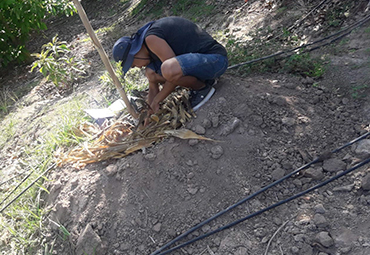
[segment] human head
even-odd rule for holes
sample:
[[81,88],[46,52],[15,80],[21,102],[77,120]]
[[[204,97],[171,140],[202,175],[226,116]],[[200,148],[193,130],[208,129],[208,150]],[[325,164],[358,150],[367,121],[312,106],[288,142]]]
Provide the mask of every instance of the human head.
[[121,65],[124,73],[125,75],[132,65],[134,59],[134,55],[139,52],[142,46],[144,39],[144,37],[147,31],[150,27],[150,25],[154,22],[149,22],[130,37],[126,36],[122,37],[115,42],[112,52],[114,60],[117,62],[122,60],[122,64]]

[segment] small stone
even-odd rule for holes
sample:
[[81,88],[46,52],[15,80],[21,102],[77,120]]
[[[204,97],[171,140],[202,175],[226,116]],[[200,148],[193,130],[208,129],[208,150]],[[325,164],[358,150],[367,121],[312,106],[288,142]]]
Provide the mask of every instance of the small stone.
[[321,180],[325,177],[324,176],[323,172],[321,168],[310,168],[306,170],[304,175],[307,177],[312,178],[314,180]]
[[326,210],[322,204],[317,204],[314,209],[315,209],[315,213],[324,214],[325,214]]
[[329,234],[328,232],[323,231],[319,233],[316,236],[316,240],[325,247],[327,248],[330,247],[334,244],[334,240],[332,238]]
[[326,160],[325,160],[323,164],[323,169],[326,171],[331,172],[335,172],[344,171],[346,168],[346,163],[341,160],[340,160],[336,158],[331,158]]
[[191,195],[195,195],[198,191],[198,188],[196,187],[190,187],[189,186],[188,191]]
[[202,124],[205,129],[207,129],[211,127],[212,127],[212,122],[208,119],[204,119]]
[[194,129],[195,133],[202,135],[206,133],[206,131],[204,127],[200,125],[196,125]]
[[349,99],[347,98],[343,98],[342,101],[343,104],[346,105],[349,103]]
[[302,81],[303,84],[308,84],[309,85],[314,83],[314,81],[312,77],[305,77],[307,78],[303,78]]
[[199,143],[199,140],[197,139],[190,139],[188,143],[189,143],[190,146],[193,146]]
[[188,179],[192,179],[194,177],[194,173],[193,172],[189,172],[191,173],[188,173],[187,177]]
[[99,236],[95,233],[90,224],[87,224],[85,228],[79,237],[78,237],[76,249],[76,253],[79,255],[86,254],[91,254],[96,253],[103,254],[102,249],[102,242]]
[[158,223],[154,225],[152,229],[156,232],[160,232],[161,228],[161,223]]
[[295,179],[294,178],[293,183],[297,188],[301,188],[302,186],[302,181],[299,179]]
[[202,230],[205,234],[206,233],[210,230],[210,226],[208,225],[204,225],[202,228]]
[[320,228],[324,228],[328,226],[328,222],[326,218],[321,214],[315,214],[313,220],[316,226]]
[[138,246],[138,250],[142,252],[145,250],[145,246],[142,244]]
[[354,151],[357,155],[362,156],[366,156],[370,155],[370,139],[366,139],[359,141]]
[[227,101],[224,97],[220,97],[218,100],[219,104],[223,105],[227,103]]
[[212,126],[213,128],[217,128],[219,125],[219,117],[218,116],[214,116],[211,118]]
[[349,192],[353,189],[354,185],[355,184],[351,184],[347,185],[338,187],[334,187],[333,190],[333,191],[340,192]]
[[362,189],[366,191],[369,190],[370,190],[370,173],[368,174],[362,179],[361,184]]
[[220,134],[222,136],[226,136],[234,132],[234,131],[240,124],[241,123],[240,119],[236,118],[233,118],[232,120],[223,126],[221,131]]
[[271,174],[271,176],[274,181],[277,180],[278,180],[285,176],[285,170],[279,167],[280,168],[275,169]]
[[153,153],[147,153],[149,154],[145,154],[144,157],[146,160],[150,161],[154,161],[156,159],[156,155]]
[[298,254],[299,252],[299,248],[295,246],[292,246],[291,248],[291,252],[294,254]]
[[286,106],[287,104],[286,98],[282,96],[278,96],[274,97],[272,102],[275,104],[279,105],[280,106]]
[[266,233],[264,229],[265,228],[258,228],[254,230],[255,236],[263,238],[261,237],[263,237],[267,234]]
[[194,164],[192,160],[188,160],[187,162],[186,160],[186,165],[191,166],[195,165]]
[[223,155],[224,151],[223,153],[223,148],[219,145],[212,147],[211,150],[211,154],[212,158],[216,159],[220,158]]
[[283,117],[281,121],[283,125],[289,126],[293,126],[295,123],[295,119],[293,118],[287,117]]
[[105,169],[105,173],[109,176],[111,176],[117,173],[118,169],[117,165],[112,164],[108,165]]

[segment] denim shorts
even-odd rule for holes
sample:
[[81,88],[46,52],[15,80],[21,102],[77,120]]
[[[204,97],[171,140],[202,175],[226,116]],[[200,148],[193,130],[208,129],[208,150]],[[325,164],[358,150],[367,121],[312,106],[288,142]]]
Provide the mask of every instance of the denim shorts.
[[[197,78],[203,81],[220,77],[226,70],[228,66],[228,61],[227,57],[219,54],[209,54],[193,53],[190,53],[177,56],[176,57],[181,67],[184,76],[192,76]],[[149,64],[148,67],[152,69],[157,73],[161,75],[160,67],[162,62],[156,61]]]

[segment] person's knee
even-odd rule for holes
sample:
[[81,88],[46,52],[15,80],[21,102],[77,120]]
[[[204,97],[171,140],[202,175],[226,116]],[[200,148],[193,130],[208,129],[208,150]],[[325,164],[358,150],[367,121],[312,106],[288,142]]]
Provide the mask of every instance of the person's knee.
[[161,67],[161,71],[164,78],[169,81],[173,83],[174,83],[183,76],[183,74],[180,66],[178,62],[174,57],[163,62]]

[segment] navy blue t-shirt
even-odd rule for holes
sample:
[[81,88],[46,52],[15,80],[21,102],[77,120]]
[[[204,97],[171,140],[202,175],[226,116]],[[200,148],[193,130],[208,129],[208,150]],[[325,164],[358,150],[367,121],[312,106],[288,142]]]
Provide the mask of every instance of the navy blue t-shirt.
[[205,31],[199,27],[199,26],[188,20],[180,17],[165,17],[154,22],[147,32],[145,36],[154,35],[159,37],[167,42],[174,52],[176,56],[188,53],[218,54],[225,55],[226,57],[227,53],[224,47],[215,40]]

